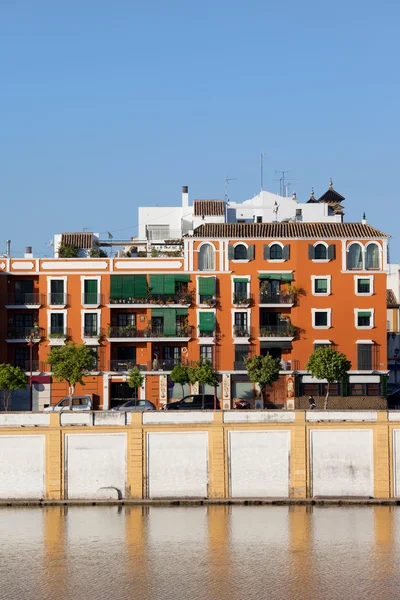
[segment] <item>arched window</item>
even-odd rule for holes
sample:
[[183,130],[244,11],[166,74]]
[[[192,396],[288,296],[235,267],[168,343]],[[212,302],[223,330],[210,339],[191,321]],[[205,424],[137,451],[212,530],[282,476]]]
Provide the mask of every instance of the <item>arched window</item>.
[[239,244],[235,246],[234,251],[234,259],[237,260],[245,260],[248,258],[247,254],[247,250],[246,246],[242,244]]
[[198,266],[199,270],[215,270],[215,252],[214,247],[210,244],[203,244],[199,251],[199,255]]
[[366,249],[366,253],[365,262],[366,269],[380,269],[380,255],[379,248],[377,244],[369,244]]
[[283,258],[282,247],[278,244],[272,244],[274,245],[270,246],[270,259],[273,260],[278,260]]
[[322,260],[327,259],[327,249],[325,245],[320,243],[321,244],[317,244],[314,248],[314,259],[318,260]]
[[348,269],[363,269],[363,263],[362,248],[360,244],[353,244],[349,247],[348,254]]

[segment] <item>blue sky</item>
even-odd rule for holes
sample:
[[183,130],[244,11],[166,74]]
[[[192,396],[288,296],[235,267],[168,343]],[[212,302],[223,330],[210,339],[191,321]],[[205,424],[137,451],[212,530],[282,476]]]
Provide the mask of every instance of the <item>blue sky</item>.
[[269,152],[265,159],[264,188],[278,192],[275,170],[288,170],[299,200],[307,200],[313,185],[318,196],[328,188],[329,176],[345,199],[346,221],[360,221],[364,210],[369,223],[392,235],[390,260],[400,262],[400,238],[397,231],[398,206],[399,70],[398,29],[400,6],[395,0],[378,2],[264,1],[230,2],[226,1],[78,0],[1,0],[0,7],[0,193],[2,211],[0,251],[10,237],[14,254],[22,253],[26,245],[32,245],[36,255],[52,255],[48,243],[54,233],[64,231],[112,231],[117,238],[137,234],[137,205],[173,205],[179,203],[181,185],[189,185],[190,198],[223,198],[225,175],[237,179],[229,185],[229,198],[239,202],[260,191],[260,151]]

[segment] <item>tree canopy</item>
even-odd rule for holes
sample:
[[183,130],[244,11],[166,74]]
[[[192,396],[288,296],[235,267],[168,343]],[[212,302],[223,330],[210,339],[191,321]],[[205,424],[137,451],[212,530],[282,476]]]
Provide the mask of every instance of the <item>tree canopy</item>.
[[128,371],[128,386],[135,389],[138,389],[142,387],[144,379],[143,376],[138,367],[134,367]]
[[274,382],[278,380],[281,367],[281,362],[279,358],[274,358],[270,355],[261,356],[256,356],[245,359],[245,363],[248,373],[250,381],[257,383],[260,387],[263,400],[264,401],[267,386],[272,386]]
[[316,379],[325,379],[327,382],[327,391],[324,404],[324,409],[326,409],[328,404],[329,392],[330,384],[342,381],[347,377],[347,373],[351,368],[351,363],[344,354],[328,346],[328,347],[319,348],[310,355],[308,362],[305,366],[308,372]]
[[3,393],[4,410],[8,411],[10,399],[11,399],[13,391],[20,389],[25,389],[28,383],[28,378],[22,368],[13,366],[9,364],[0,364],[0,389]]
[[69,343],[59,347],[53,347],[50,351],[46,362],[51,366],[54,378],[59,381],[66,381],[69,388],[69,409],[72,410],[72,399],[76,384],[84,385],[84,377],[88,375],[93,365],[95,357],[94,351],[89,347],[83,344],[78,346],[74,343]]
[[189,381],[192,384],[199,383],[199,385],[209,385],[215,387],[218,385],[218,376],[210,360],[206,359],[202,359],[199,361],[194,361],[192,365],[188,367],[188,371]]
[[182,389],[182,397],[184,397],[184,385],[190,383],[188,369],[187,365],[176,364],[172,370],[170,375],[170,379],[175,383],[181,385]]

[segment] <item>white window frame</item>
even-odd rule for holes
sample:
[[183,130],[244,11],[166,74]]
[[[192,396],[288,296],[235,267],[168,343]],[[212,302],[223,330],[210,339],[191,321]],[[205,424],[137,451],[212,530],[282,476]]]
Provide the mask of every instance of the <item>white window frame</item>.
[[[210,277],[210,276],[214,277],[215,283],[214,288],[216,291],[216,276],[214,275],[197,275],[196,278],[196,305],[201,308],[203,308],[212,309],[213,307],[206,304],[201,304],[200,301],[199,284],[198,280],[202,277]],[[216,292],[214,296],[215,304],[216,302]]]
[[[322,297],[331,295],[331,275],[313,275],[311,276],[312,286],[312,295],[316,297]],[[326,279],[327,281],[327,292],[325,293],[316,293],[315,290],[315,280],[317,280],[318,279]]]
[[[370,330],[374,328],[374,309],[372,308],[355,308],[354,311],[354,318],[355,328],[359,330]],[[366,326],[358,326],[358,313],[360,312],[370,312],[371,314],[370,321],[370,325]]]
[[231,275],[231,293],[232,305],[233,303],[234,290],[235,288],[234,283],[234,279],[239,277],[245,279],[247,279],[247,283],[246,290],[247,298],[250,298],[250,291],[251,287],[250,286],[251,276],[249,275],[241,275],[235,274],[237,275]]
[[[312,325],[313,329],[322,330],[330,329],[332,325],[331,324],[331,317],[332,309],[330,308],[312,308]],[[327,325],[325,326],[319,326],[315,325],[315,313],[317,313],[318,312],[326,312],[327,314]]]
[[[377,242],[379,241],[370,241],[365,244],[363,254],[363,265],[364,269],[368,272],[374,272],[381,271],[382,269],[382,262],[383,250],[382,246]],[[374,245],[378,247],[379,253],[379,265],[377,269],[366,268],[366,257],[367,249],[369,245]]]
[[[374,293],[374,275],[370,276],[366,275],[366,276],[357,275],[355,276],[354,277],[354,287],[355,295],[360,296],[372,296]],[[370,291],[367,293],[362,293],[358,292],[358,280],[360,280],[361,279],[368,279],[370,282]]]
[[[281,247],[283,252],[284,244],[282,243],[277,241],[273,241],[267,246],[270,248],[275,245],[277,245]],[[268,262],[273,263],[281,263],[286,262],[286,259],[282,258],[283,259],[273,259],[269,258],[268,261]]]
[[[231,308],[231,323],[232,337],[234,341],[234,344],[246,344],[250,343],[250,339],[251,323],[251,308]],[[235,322],[235,313],[247,313],[247,326],[249,331],[249,338],[240,338],[234,337],[233,333]]]
[[[81,276],[81,298],[82,300],[81,305],[85,308],[96,308],[100,306],[101,290],[101,276]],[[94,304],[84,304],[83,299],[84,301],[84,285],[86,280],[96,280],[97,282],[97,293],[99,302]]]
[[[365,245],[358,241],[351,241],[346,247],[346,271],[353,272],[357,272],[364,271],[365,269]],[[348,266],[349,258],[349,250],[351,246],[356,244],[360,246],[361,246],[362,256],[362,267],[358,269],[351,268],[351,270]]]
[[[49,341],[49,345],[63,345],[67,336],[67,319],[68,313],[67,309],[51,309],[47,311],[47,334]],[[64,315],[64,320],[63,318],[64,323],[63,327],[64,331],[64,338],[50,338],[51,320],[51,315],[54,314],[60,314],[60,313]]]
[[[216,271],[218,269],[216,268],[217,262],[217,251],[216,247],[214,243],[210,241],[204,241],[199,244],[195,251],[198,253],[197,260],[197,268],[199,272],[212,273]],[[214,268],[212,269],[200,269],[199,266],[199,261],[200,249],[205,245],[210,245],[213,247],[214,251]]]
[[[327,255],[328,255],[328,250],[329,246],[326,242],[322,241],[317,241],[317,242],[313,244],[314,249],[317,245],[323,244],[321,245],[325,246]],[[317,263],[327,263],[331,261],[332,260],[328,258],[324,259],[317,259],[313,258],[312,261],[312,262]]]
[[[81,337],[85,345],[93,345],[98,346],[99,342],[98,337],[100,336],[101,326],[101,308],[96,310],[81,310]],[[84,337],[84,329],[85,315],[87,314],[97,314],[97,337],[93,338],[94,337]]]
[[[67,304],[67,292],[68,276],[47,276],[47,302],[46,302],[51,310],[56,310],[65,308]],[[48,304],[49,302],[51,291],[51,281],[52,281],[55,280],[60,281],[60,280],[64,281],[64,296],[66,301],[64,304],[60,304],[54,305]]]
[[[230,263],[231,262],[236,263],[246,263],[250,262],[250,259],[231,259]],[[245,246],[248,251],[249,246],[248,244],[242,241],[238,241],[231,247],[236,248],[236,246],[241,245]]]
[[[215,345],[215,333],[217,324],[216,321],[216,308],[207,307],[209,311],[204,311],[196,310],[197,337],[199,345]],[[205,312],[210,312],[214,313],[214,334],[209,337],[200,337],[200,314]]]

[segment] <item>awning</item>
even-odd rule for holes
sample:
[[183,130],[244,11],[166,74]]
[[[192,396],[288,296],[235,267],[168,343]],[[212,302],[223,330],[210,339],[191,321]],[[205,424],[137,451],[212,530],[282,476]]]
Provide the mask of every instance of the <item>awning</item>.
[[279,348],[282,349],[292,349],[292,345],[291,341],[261,341],[260,344],[260,348],[263,349]]
[[264,280],[269,280],[288,281],[293,281],[294,278],[292,273],[282,273],[276,272],[278,273],[260,273],[258,276],[259,279]]
[[234,278],[233,281],[235,283],[248,283],[248,278]]

